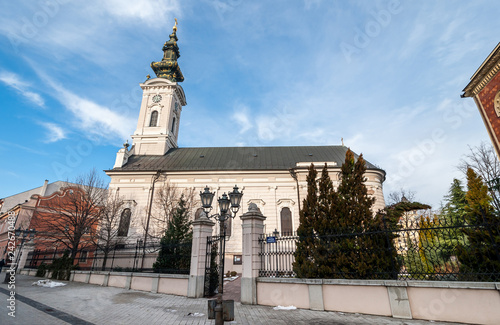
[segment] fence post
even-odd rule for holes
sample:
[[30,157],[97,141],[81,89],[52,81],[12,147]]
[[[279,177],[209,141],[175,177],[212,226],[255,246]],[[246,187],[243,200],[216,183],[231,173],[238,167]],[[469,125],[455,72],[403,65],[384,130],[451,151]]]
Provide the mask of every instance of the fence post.
[[193,298],[199,298],[204,296],[204,283],[205,269],[207,237],[212,235],[212,230],[215,223],[208,219],[205,214],[201,214],[200,218],[192,222],[193,230],[192,250],[191,255],[190,272],[188,284],[188,289],[187,296]]
[[243,250],[242,263],[241,296],[241,303],[246,304],[257,304],[257,284],[256,280],[259,275],[259,270],[261,266],[259,254],[260,250],[259,243],[259,237],[264,233],[264,222],[266,217],[262,215],[256,204],[252,203],[249,206],[248,211],[240,217],[242,221],[242,246]]

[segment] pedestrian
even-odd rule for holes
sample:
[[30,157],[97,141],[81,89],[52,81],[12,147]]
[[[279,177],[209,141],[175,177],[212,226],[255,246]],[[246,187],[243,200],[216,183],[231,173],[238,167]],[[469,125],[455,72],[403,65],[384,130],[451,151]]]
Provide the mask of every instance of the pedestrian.
[[0,274],[2,270],[2,269],[5,264],[5,260],[3,259],[1,260],[0,261]]

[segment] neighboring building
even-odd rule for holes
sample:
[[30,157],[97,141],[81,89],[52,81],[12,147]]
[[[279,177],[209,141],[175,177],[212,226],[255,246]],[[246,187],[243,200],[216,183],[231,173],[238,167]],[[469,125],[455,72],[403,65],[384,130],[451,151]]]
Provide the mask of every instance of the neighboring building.
[[64,186],[68,186],[69,182],[57,181],[52,183],[48,183],[48,180],[45,180],[43,185],[11,196],[4,198],[0,199],[0,213],[4,213],[12,208],[17,205],[26,202],[30,199],[32,195],[37,194],[42,196],[49,195],[59,190]]
[[[80,216],[84,216],[83,213],[74,213],[75,210],[81,210],[85,209],[86,202],[81,202],[80,198],[85,196],[76,194],[82,190],[75,186],[67,186],[45,197],[34,193],[27,202],[15,206],[0,215],[0,258],[5,258],[9,244],[9,228],[14,229],[36,229],[36,234],[34,240],[28,244],[26,242],[24,248],[30,251],[28,256],[29,262],[27,266],[35,267],[43,262],[50,264],[53,258],[62,256],[67,247],[63,244],[71,239],[71,230],[78,227],[78,222],[82,223]],[[88,226],[82,234],[75,261],[83,268],[90,267],[95,248],[89,234],[98,227],[97,208],[90,211],[89,221],[84,225]],[[20,238],[16,238],[16,248],[19,248]],[[96,210],[95,219],[91,214]]]
[[[163,48],[164,54],[162,61],[150,64],[158,78],[147,80],[140,85],[143,90],[143,97],[136,130],[132,136],[133,144],[129,151],[128,143],[118,151],[114,168],[105,172],[111,177],[110,190],[119,190],[120,195],[133,204],[126,208],[132,209],[132,221],[125,237],[128,243],[134,243],[140,238],[144,238],[143,220],[147,217],[154,189],[166,183],[183,190],[194,189],[197,195],[206,186],[216,193],[213,213],[217,212],[217,198],[233,189],[235,183],[243,192],[242,207],[238,215],[246,211],[248,204],[255,203],[266,217],[265,230],[269,234],[276,229],[282,234],[288,234],[296,230],[299,224],[299,214],[300,206],[307,193],[307,169],[312,162],[320,170],[326,162],[335,187],[338,186],[338,176],[348,148],[344,146],[249,147],[178,148],[178,132],[182,110],[186,103],[186,98],[183,90],[179,83],[184,79],[177,62],[179,51],[177,44],[176,26]],[[229,239],[226,245],[226,256],[225,269],[240,271],[241,239],[241,219],[237,217],[227,225]],[[373,211],[385,207],[382,188],[386,172],[367,161],[366,184],[369,194],[377,199]]]
[[475,101],[492,142],[498,157],[500,158],[500,72],[500,42],[481,65],[471,78],[471,80],[463,91],[462,97],[472,97]]
[[[9,231],[12,233],[14,229],[20,228],[24,230],[26,229],[30,229],[30,222],[34,212],[36,205],[36,200],[30,200],[24,203],[15,205],[15,206],[4,212],[0,213],[0,259],[5,258],[7,262],[7,258],[6,257],[9,246]],[[16,238],[16,248],[20,242],[19,238]],[[11,243],[9,247],[13,247]]]
[[[32,195],[32,200],[36,200],[36,208],[31,219],[30,228],[36,229],[35,246],[31,266],[35,266],[48,257],[50,261],[55,257],[60,257],[66,251],[74,247],[74,252],[69,251],[69,255],[74,254],[75,258],[74,264],[79,264],[81,268],[90,268],[92,264],[92,258],[95,251],[95,246],[91,234],[96,232],[98,226],[101,204],[105,198],[106,189],[94,188],[90,189],[80,186],[69,186],[47,196]],[[77,239],[80,242],[76,245]]]

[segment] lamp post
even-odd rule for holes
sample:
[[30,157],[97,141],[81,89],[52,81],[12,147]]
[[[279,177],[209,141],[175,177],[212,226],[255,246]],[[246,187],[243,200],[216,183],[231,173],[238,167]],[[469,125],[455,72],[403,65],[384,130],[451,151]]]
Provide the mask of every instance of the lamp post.
[[[223,291],[224,261],[224,253],[223,246],[225,238],[225,233],[224,222],[229,218],[234,218],[240,208],[240,204],[243,194],[244,193],[238,191],[238,187],[235,185],[232,192],[229,192],[227,196],[225,192],[218,200],[220,213],[209,216],[209,214],[212,209],[212,203],[215,193],[210,192],[209,187],[205,187],[204,192],[199,191],[203,210],[209,218],[213,218],[219,222],[219,285],[216,300],[216,307],[214,308],[215,314],[215,324],[220,325],[224,324],[223,313]],[[228,214],[229,209],[232,213]]]
[[[15,236],[14,241],[17,241],[17,238],[21,237],[21,242],[14,264],[14,276],[17,272],[18,264],[20,259],[20,255],[21,255],[25,240],[29,237],[29,240],[33,239],[36,233],[35,229],[27,229],[23,230],[19,226],[15,231]],[[12,263],[10,269],[11,270],[6,270],[6,275],[4,279],[4,283],[8,283],[9,279],[12,274]]]

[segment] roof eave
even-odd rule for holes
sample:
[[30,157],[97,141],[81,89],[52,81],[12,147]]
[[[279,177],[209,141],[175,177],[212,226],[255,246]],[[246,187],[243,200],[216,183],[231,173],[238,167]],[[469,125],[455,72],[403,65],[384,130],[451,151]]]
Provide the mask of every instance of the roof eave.
[[484,87],[496,74],[500,69],[500,41],[493,50],[483,62],[473,75],[470,80],[471,80],[468,84],[463,90],[462,98],[469,97],[473,97],[478,94]]

